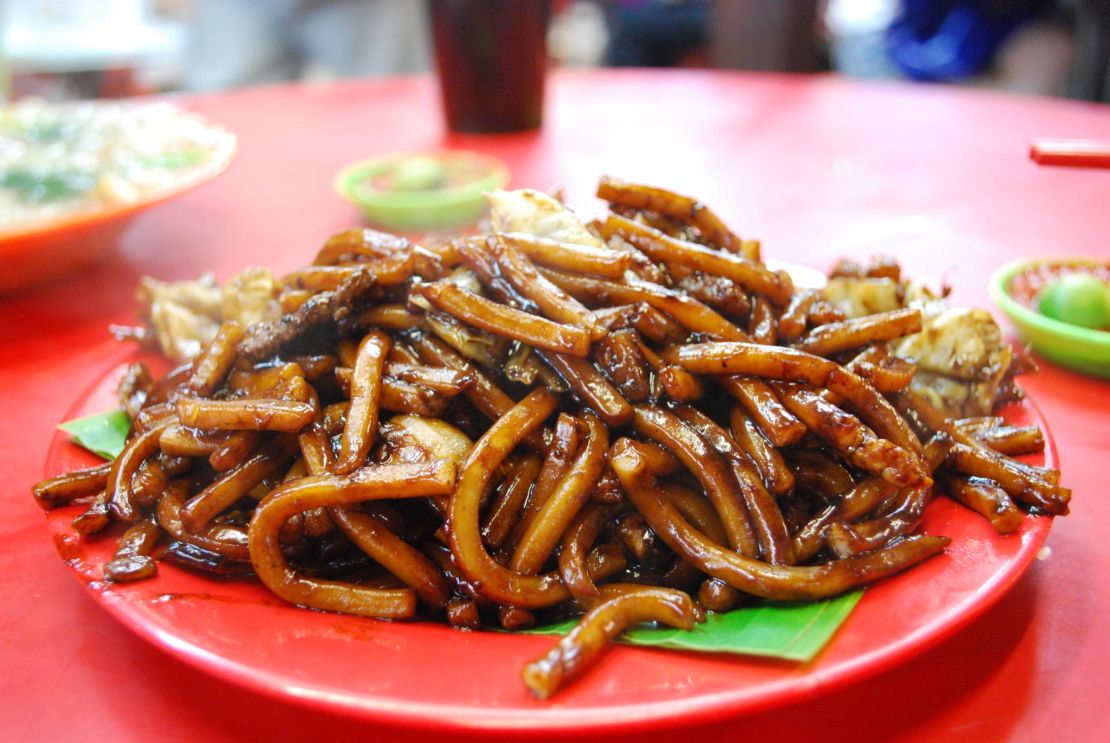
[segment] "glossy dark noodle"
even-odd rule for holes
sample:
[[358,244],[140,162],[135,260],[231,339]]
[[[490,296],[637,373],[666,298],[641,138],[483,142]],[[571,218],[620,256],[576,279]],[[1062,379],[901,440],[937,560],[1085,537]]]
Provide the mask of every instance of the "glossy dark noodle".
[[911,388],[916,366],[894,355],[887,341],[917,331],[921,313],[907,309],[848,320],[817,291],[794,291],[789,277],[762,264],[756,241],[741,240],[704,203],[663,189],[604,178],[598,192],[615,213],[596,223],[589,246],[518,234],[479,235],[425,248],[374,230],[352,229],[327,241],[313,265],[277,280],[273,300],[287,312],[280,320],[248,326],[228,319],[197,359],[154,381],[133,370],[120,393],[137,423],[117,461],[36,484],[33,497],[45,510],[73,505],[74,529],[85,535],[115,528],[119,547],[104,573],[114,581],[154,577],[159,556],[218,575],[251,572],[279,596],[302,606],[374,617],[440,619],[463,629],[499,623],[509,629],[585,612],[578,628],[524,670],[525,685],[544,698],[600,660],[603,645],[629,625],[651,620],[689,629],[707,610],[728,610],[748,595],[786,601],[821,599],[900,571],[943,550],[947,539],[915,533],[937,482],[1004,533],[1020,528],[1024,507],[1060,515],[1071,497],[1056,472],[1020,463],[1006,455],[1041,450],[1043,438],[1036,429],[1009,427],[994,416],[950,421]]

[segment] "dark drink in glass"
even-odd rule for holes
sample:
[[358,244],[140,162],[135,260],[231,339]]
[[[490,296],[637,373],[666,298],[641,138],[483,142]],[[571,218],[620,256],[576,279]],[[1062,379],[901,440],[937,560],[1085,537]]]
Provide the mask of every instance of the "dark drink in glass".
[[484,133],[519,131],[538,128],[542,124],[545,74],[547,65],[546,38],[550,9],[549,0],[429,0],[429,5],[437,68],[448,127],[455,132]]

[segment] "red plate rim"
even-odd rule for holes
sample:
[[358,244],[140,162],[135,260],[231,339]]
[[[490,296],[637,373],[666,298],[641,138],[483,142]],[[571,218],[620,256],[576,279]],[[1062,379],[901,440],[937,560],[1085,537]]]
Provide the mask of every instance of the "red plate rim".
[[[828,668],[814,667],[802,677],[792,677],[729,691],[648,703],[576,708],[562,706],[523,709],[483,708],[467,705],[409,701],[381,694],[351,694],[316,688],[299,680],[255,668],[218,654],[151,623],[133,609],[127,596],[93,589],[75,570],[71,571],[109,614],[138,636],[196,668],[275,699],[293,701],[316,711],[333,711],[369,721],[434,731],[488,731],[552,733],[622,732],[697,724],[771,709],[819,695],[836,687],[859,682],[936,646],[986,612],[1023,576],[1047,537],[1053,520],[1049,516],[1027,517],[1028,526],[1022,529],[1020,549],[985,583],[908,635]],[[1056,468],[1058,462],[1054,439],[1038,407],[1027,397],[1021,404],[1045,435],[1045,466]],[[121,354],[84,390],[66,414],[67,420],[77,415],[86,399],[105,383],[106,374],[137,355]],[[53,438],[47,452],[44,477],[53,473],[51,465],[63,447],[73,446],[60,430]],[[640,648],[628,648],[640,652],[674,652]],[[913,569],[888,581],[912,574]]]
[[86,207],[48,220],[0,228],[0,253],[7,247],[40,238],[51,233],[67,231],[89,225],[127,218],[139,212],[185,193],[217,177],[230,167],[238,146],[236,137],[227,130],[209,123],[209,128],[220,131],[222,135],[218,147],[209,152],[207,161],[188,176],[149,193],[136,201],[111,203],[104,205]]

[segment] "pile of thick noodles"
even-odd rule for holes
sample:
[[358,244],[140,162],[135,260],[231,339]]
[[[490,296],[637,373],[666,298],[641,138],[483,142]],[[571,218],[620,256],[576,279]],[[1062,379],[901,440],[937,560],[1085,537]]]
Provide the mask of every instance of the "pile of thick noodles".
[[[781,601],[821,600],[903,570],[944,550],[946,537],[913,534],[930,499],[940,491],[982,514],[1002,533],[1017,529],[1026,510],[1063,515],[1070,495],[1054,472],[1009,458],[1044,446],[1040,432],[985,414],[956,419],[913,383],[916,364],[891,349],[922,334],[922,309],[905,306],[850,318],[819,290],[795,290],[789,276],[762,263],[757,242],[738,239],[704,204],[664,190],[603,179],[598,192],[612,211],[587,227],[550,197],[530,191],[495,195],[494,232],[427,247],[371,230],[352,230],[329,239],[312,264],[274,283],[278,318],[245,325],[226,319],[196,357],[155,381],[137,364],[121,385],[121,402],[135,420],[126,448],[114,462],[40,483],[34,495],[45,508],[92,499],[73,526],[86,535],[118,522],[127,526],[105,574],[111,581],[135,580],[156,574],[156,557],[222,575],[253,574],[286,601],[318,609],[391,619],[438,618],[463,629],[495,624],[513,630],[558,617],[582,614],[576,629],[523,671],[527,688],[544,698],[589,665],[607,641],[629,626],[649,621],[688,629],[705,615],[760,598]],[[994,348],[976,378],[993,380],[994,405],[1013,398],[1008,378],[1022,366]],[[899,282],[897,266],[880,262],[869,268],[843,266],[841,278]]]

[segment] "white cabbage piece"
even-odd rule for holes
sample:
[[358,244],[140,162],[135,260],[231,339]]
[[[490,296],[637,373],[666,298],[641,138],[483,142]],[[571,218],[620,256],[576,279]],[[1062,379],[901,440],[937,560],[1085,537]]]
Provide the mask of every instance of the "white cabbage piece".
[[221,319],[226,320],[234,320],[245,326],[258,322],[267,322],[277,320],[281,315],[280,305],[276,298],[278,288],[274,279],[268,270],[258,267],[250,267],[235,276],[222,288],[221,301]]
[[913,361],[918,367],[910,386],[930,400],[933,406],[955,417],[986,415],[992,412],[1013,357],[1012,350],[1003,340],[1001,330],[988,311],[980,309],[952,308],[944,298],[938,296],[925,287],[884,278],[856,277],[833,277],[823,290],[824,297],[852,318],[914,306],[922,311],[922,332],[891,342],[891,351],[896,355]]
[[176,360],[183,361],[193,358],[213,339],[219,327],[221,293],[212,274],[206,274],[194,280],[175,282],[164,282],[148,277],[142,279],[137,290],[137,299],[163,353]]
[[826,299],[850,318],[854,318],[894,310],[903,307],[903,290],[899,283],[887,278],[831,277],[822,291]]
[[1008,366],[1011,355],[1010,347],[1002,342],[1002,332],[988,311],[976,308],[950,308],[935,317],[926,319],[922,331],[894,343],[893,348],[895,354],[915,360],[919,370],[926,371],[965,381],[985,381],[995,377]]
[[911,384],[912,388],[929,398],[932,404],[952,416],[961,417],[986,415],[993,412],[1001,384],[1009,371],[1013,356],[1012,348],[1003,341],[1000,329],[989,312],[976,308],[951,308],[925,320],[922,332],[893,343],[893,353],[913,360],[918,366]]
[[496,190],[486,195],[491,205],[491,226],[497,232],[524,233],[556,241],[604,248],[608,246],[589,231],[581,219],[571,210],[552,196],[529,188],[510,191]]
[[382,424],[381,443],[377,457],[378,461],[385,463],[415,463],[443,461],[459,467],[472,446],[472,441],[459,429],[443,420],[428,418],[413,414],[403,414],[392,417],[387,423]]
[[277,320],[281,315],[280,306],[276,299],[277,287],[272,275],[264,268],[249,268],[234,277],[221,289],[211,274],[205,274],[196,279],[174,282],[164,282],[148,277],[141,279],[136,296],[144,315],[162,352],[175,360],[186,361],[195,357],[215,336],[221,323],[226,320],[233,320],[247,326],[253,323]]

